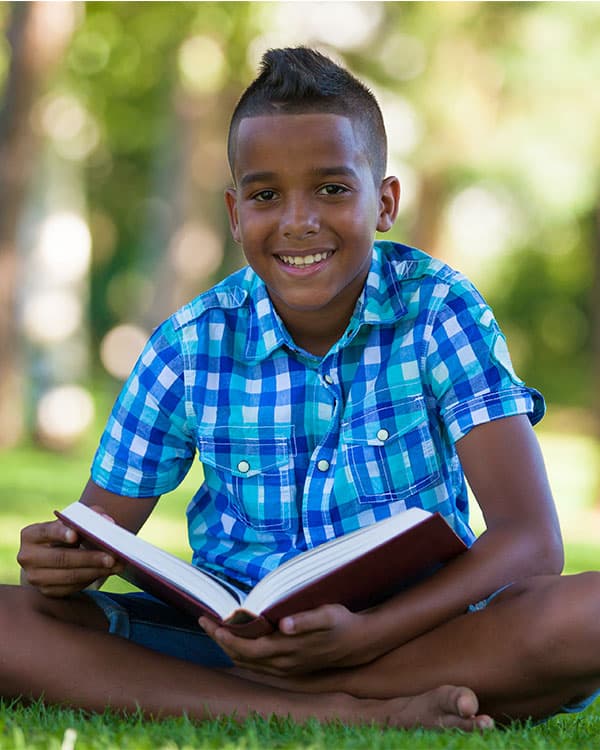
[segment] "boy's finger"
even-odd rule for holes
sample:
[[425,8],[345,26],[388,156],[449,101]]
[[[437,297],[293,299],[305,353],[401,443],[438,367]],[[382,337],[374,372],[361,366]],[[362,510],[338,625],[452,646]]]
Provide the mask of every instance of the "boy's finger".
[[43,523],[35,524],[25,527],[21,532],[21,539],[22,543],[37,544],[59,543],[68,544],[75,544],[78,539],[76,532],[72,529],[68,527],[60,521],[56,520]]
[[102,551],[58,546],[48,546],[25,550],[19,557],[20,563],[30,568],[66,570],[97,569],[105,571],[116,567],[119,561],[114,556]]
[[212,638],[219,626],[217,623],[206,617],[199,617],[199,623],[200,627]]
[[334,628],[338,621],[338,609],[337,605],[325,605],[315,609],[285,617],[279,622],[279,628],[280,632],[286,635],[298,635],[318,631],[329,630]]
[[214,638],[227,652],[242,660],[254,662],[283,655],[294,650],[294,646],[286,639],[275,634],[253,639],[237,636],[224,628],[217,628]]
[[38,569],[28,570],[24,573],[28,583],[36,587],[41,588],[83,586],[88,585],[97,579],[102,577],[106,577],[109,572],[104,568],[90,567],[92,568],[52,569]]

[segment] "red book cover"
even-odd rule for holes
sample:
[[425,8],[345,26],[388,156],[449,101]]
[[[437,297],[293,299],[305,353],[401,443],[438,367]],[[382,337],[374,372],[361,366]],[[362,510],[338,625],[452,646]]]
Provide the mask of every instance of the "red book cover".
[[205,615],[222,624],[241,636],[253,638],[273,631],[282,617],[330,603],[340,603],[353,611],[360,611],[381,602],[393,594],[431,574],[450,559],[465,551],[467,547],[438,513],[434,514],[372,548],[354,559],[321,576],[314,577],[299,589],[282,598],[258,614],[245,611],[242,603],[225,621],[209,606],[154,570],[145,567],[144,563],[128,555],[126,551],[110,544],[92,531],[57,511],[57,516],[94,546],[108,550],[129,563],[123,577],[160,599],[197,617]]
[[[260,620],[260,628],[263,632],[267,624],[274,630],[279,620],[288,615],[309,610],[328,603],[341,603],[352,611],[359,611],[378,604],[403,589],[432,574],[444,564],[466,550],[466,545],[454,532],[440,514],[436,513],[396,536],[371,549],[362,555],[329,573],[308,583],[304,588],[291,594],[263,611]],[[235,633],[248,637],[256,637],[258,628],[255,619],[246,624],[228,625]]]

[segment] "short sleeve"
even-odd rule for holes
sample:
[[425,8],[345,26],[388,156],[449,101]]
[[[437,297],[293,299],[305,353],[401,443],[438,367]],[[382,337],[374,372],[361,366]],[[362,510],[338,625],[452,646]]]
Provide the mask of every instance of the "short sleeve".
[[187,425],[186,414],[183,358],[173,326],[168,320],[156,330],[146,345],[114,406],[101,439],[92,465],[91,476],[98,485],[114,493],[131,497],[152,497],[172,490],[182,481],[191,466],[195,452],[195,440]]
[[504,336],[490,308],[472,285],[467,280],[453,284],[432,319],[426,358],[426,374],[443,422],[451,439],[455,442],[468,433],[476,425],[509,416],[527,414],[532,424],[536,424],[544,415],[545,405],[542,395],[533,388],[529,388],[515,373]]

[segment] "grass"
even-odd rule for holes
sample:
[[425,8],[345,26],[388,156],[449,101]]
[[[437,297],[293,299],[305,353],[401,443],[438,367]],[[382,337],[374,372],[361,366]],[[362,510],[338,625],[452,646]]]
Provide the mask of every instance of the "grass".
[[[409,750],[421,750],[486,748],[490,750],[535,750],[600,748],[600,701],[580,715],[555,717],[544,725],[516,724],[507,729],[482,735],[469,735],[456,731],[444,732],[381,730],[371,727],[348,728],[338,723],[322,725],[312,721],[303,726],[284,719],[265,720],[253,717],[240,725],[230,720],[209,721],[200,725],[185,718],[150,722],[137,715],[123,717],[108,713],[97,716],[87,716],[80,712],[37,704],[27,707],[0,701],[0,750],[77,750],[122,749],[199,750],[221,748],[225,750],[296,749],[320,750],[333,747],[345,750]],[[19,530],[25,524],[52,517],[52,510],[77,499],[89,473],[90,445],[71,455],[49,454],[30,446],[0,453],[0,582],[18,581],[18,567],[15,560]],[[599,446],[586,437],[541,433],[542,443],[562,522],[566,529],[567,573],[600,567],[600,544],[596,543],[596,512],[590,511],[597,493]],[[142,533],[145,537],[178,554],[186,556],[186,537],[183,522],[185,506],[201,478],[200,467],[196,467],[178,490],[163,498]]]
[[300,725],[286,719],[271,719],[251,718],[239,725],[228,719],[206,722],[200,725],[184,717],[152,722],[135,715],[124,718],[108,713],[89,717],[78,711],[46,707],[42,704],[26,707],[0,703],[0,750],[217,750],[319,750],[324,747],[344,750],[541,750],[582,750],[599,747],[600,713],[593,708],[578,716],[558,716],[542,725],[516,724],[507,729],[472,735],[455,730],[439,733],[423,730],[380,730],[370,726],[348,727],[339,723],[323,724],[313,721]]

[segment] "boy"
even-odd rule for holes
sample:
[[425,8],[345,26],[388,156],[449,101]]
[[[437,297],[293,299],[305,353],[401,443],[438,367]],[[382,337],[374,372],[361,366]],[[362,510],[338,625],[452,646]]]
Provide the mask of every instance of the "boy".
[[[441,511],[472,549],[430,579],[368,611],[355,613],[335,604],[283,619],[277,633],[255,640],[238,638],[202,618],[200,625],[145,596],[119,596],[82,589],[121,568],[112,556],[79,548],[77,535],[57,521],[24,528],[19,558],[28,586],[1,588],[0,695],[32,697],[94,710],[140,708],[149,715],[188,714],[198,718],[251,712],[411,726],[487,728],[497,719],[544,717],[561,710],[578,710],[600,685],[600,650],[596,646],[597,574],[563,578],[560,531],[540,452],[530,425],[543,416],[543,399],[515,376],[494,316],[465,278],[413,248],[373,240],[374,233],[388,231],[396,218],[400,187],[396,177],[385,177],[386,145],[381,113],[371,93],[348,73],[314,51],[301,48],[268,52],[259,76],[241,98],[232,118],[228,150],[234,186],[225,193],[232,232],[250,264],[176,313],[155,331],[113,410],[81,499],[137,532],[162,493],[178,485],[198,451],[206,479],[188,508],[189,536],[195,560],[242,589],[296,553],[415,504]],[[483,511],[488,530],[476,541],[468,526],[465,474]]]

